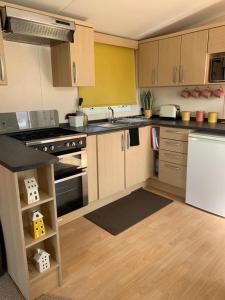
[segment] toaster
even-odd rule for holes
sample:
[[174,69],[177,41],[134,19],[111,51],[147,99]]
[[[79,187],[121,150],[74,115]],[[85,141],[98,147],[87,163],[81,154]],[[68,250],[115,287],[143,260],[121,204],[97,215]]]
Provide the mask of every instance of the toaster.
[[180,114],[180,107],[179,105],[169,104],[167,105],[162,105],[160,106],[160,110],[159,114],[160,118],[176,119],[179,118]]

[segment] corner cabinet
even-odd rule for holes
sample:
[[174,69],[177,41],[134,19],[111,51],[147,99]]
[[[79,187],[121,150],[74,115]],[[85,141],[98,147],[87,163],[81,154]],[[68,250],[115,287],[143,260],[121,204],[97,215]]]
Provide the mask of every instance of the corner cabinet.
[[139,45],[138,54],[138,58],[139,76],[138,80],[139,84],[139,87],[150,87],[155,86],[157,85],[158,75],[158,41],[154,41],[156,42],[150,42],[144,43]]
[[111,133],[98,135],[97,138],[98,160],[98,175],[99,195],[99,199],[103,199],[111,196],[135,185],[142,183],[150,177],[152,168],[151,165],[150,126],[139,128],[139,135],[140,145],[136,146],[130,147],[129,131],[119,131]]
[[0,85],[7,85],[7,79],[6,68],[5,59],[4,50],[3,37],[2,32],[0,27]]
[[94,49],[94,33],[93,28],[88,27],[79,25],[76,25],[74,36],[74,43],[62,43],[51,45],[52,74],[53,80],[53,86],[58,87],[66,87],[89,86],[95,86],[95,72]]

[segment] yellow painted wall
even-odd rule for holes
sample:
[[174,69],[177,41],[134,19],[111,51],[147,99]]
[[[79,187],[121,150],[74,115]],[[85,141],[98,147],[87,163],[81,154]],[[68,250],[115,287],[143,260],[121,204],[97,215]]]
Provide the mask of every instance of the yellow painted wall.
[[127,48],[97,43],[95,43],[95,69],[96,87],[83,87],[79,88],[79,97],[82,97],[84,100],[84,106],[101,106],[129,104],[136,104],[136,91],[135,68],[135,50]]

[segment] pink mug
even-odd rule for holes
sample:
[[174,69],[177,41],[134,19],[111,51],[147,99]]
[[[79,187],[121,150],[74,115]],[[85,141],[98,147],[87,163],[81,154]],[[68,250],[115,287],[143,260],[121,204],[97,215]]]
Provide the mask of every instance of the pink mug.
[[204,88],[206,89],[202,90],[201,95],[206,98],[210,98],[212,94],[212,91],[208,88]]
[[195,98],[199,98],[201,93],[199,89],[196,88],[196,89],[191,90],[190,95]]
[[181,96],[184,98],[189,98],[190,96],[190,92],[188,88],[187,88],[183,90],[182,89]]
[[223,88],[221,87],[219,88],[214,90],[213,93],[214,96],[220,98],[224,97],[225,93]]

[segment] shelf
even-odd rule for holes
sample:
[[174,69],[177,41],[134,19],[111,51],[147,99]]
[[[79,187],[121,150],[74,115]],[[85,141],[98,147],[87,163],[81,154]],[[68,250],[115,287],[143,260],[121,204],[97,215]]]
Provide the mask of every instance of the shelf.
[[23,200],[22,198],[21,200],[21,211],[25,211],[29,209],[40,205],[54,200],[54,198],[48,194],[44,192],[41,189],[39,192],[40,200],[36,202],[29,204],[28,204],[24,201]]
[[56,233],[52,228],[45,224],[45,226],[46,234],[38,239],[34,239],[31,235],[28,229],[25,228],[24,230],[25,242],[25,247],[28,248],[45,240],[55,235],[56,235]]
[[59,267],[59,265],[54,259],[50,257],[50,269],[47,270],[41,273],[37,271],[37,269],[35,267],[35,262],[34,264],[30,262],[28,265],[29,273],[29,279],[30,283],[31,283],[39,279],[47,274],[48,274],[54,270]]

